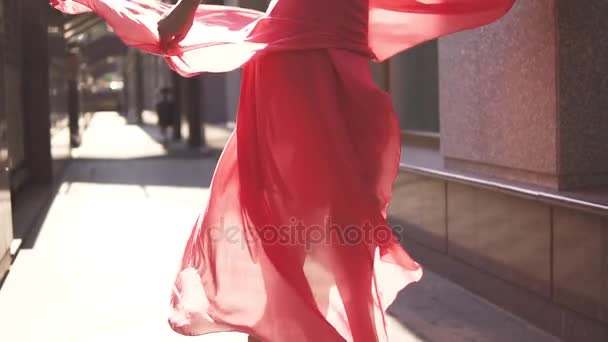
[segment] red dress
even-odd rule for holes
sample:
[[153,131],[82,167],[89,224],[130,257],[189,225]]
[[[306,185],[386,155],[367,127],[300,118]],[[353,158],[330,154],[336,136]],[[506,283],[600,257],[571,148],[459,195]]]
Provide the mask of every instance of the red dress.
[[160,15],[170,8],[164,4],[142,0],[79,0],[54,2],[54,6],[70,14],[92,10],[104,18],[127,44],[151,53],[163,55],[174,70],[188,77],[202,72],[222,72],[244,66],[237,126],[219,161],[212,183],[209,204],[196,222],[185,252],[172,295],[170,324],[179,334],[196,335],[220,331],[241,331],[271,342],[344,341],[386,341],[385,310],[403,287],[421,278],[422,268],[408,256],[386,222],[386,211],[400,159],[400,129],[388,95],[373,84],[369,68],[369,59],[382,60],[429,39],[489,23],[506,13],[515,0],[290,0],[273,1],[266,13],[221,6],[200,6],[193,29],[180,45],[161,50],[155,28]]

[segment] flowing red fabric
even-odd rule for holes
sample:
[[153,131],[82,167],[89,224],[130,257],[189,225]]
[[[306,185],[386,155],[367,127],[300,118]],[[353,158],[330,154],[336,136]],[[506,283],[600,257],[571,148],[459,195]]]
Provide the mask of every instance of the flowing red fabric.
[[374,85],[369,69],[369,59],[383,60],[413,46],[447,34],[490,23],[506,13],[515,0],[274,0],[265,13],[234,7],[201,5],[196,14],[195,24],[183,42],[171,47],[160,47],[155,24],[170,7],[158,2],[139,0],[78,0],[51,2],[58,9],[71,14],[93,11],[105,19],[117,35],[128,45],[165,58],[169,66],[186,77],[205,72],[223,72],[244,66],[237,127],[221,156],[213,178],[208,206],[197,220],[187,245],[172,295],[170,323],[175,331],[189,336],[221,331],[241,331],[271,342],[344,341],[387,341],[385,312],[399,290],[422,277],[421,267],[405,252],[386,221],[386,211],[400,158],[400,129],[388,95]]

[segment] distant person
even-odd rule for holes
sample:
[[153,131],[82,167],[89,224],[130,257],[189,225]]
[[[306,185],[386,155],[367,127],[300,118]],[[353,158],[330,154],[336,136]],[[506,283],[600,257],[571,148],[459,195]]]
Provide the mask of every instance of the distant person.
[[158,124],[160,128],[163,139],[163,143],[167,144],[169,140],[168,130],[172,125],[174,121],[176,106],[174,101],[171,95],[171,88],[165,87],[160,89],[160,97],[159,101],[156,106],[156,109],[158,117]]

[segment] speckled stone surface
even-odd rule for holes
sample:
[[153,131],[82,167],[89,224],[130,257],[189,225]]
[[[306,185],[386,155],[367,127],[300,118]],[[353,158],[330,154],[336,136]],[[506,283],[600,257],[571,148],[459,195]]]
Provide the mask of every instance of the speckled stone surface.
[[[519,175],[534,174],[556,174],[557,169],[556,68],[556,21],[554,0],[519,0],[509,14],[497,22],[482,28],[453,35],[439,41],[440,100],[442,153],[449,158],[517,170]],[[529,181],[533,184],[538,176],[533,176]]]
[[583,1],[557,0],[558,18],[559,62],[558,66],[559,78],[559,131],[560,147],[558,163],[560,173],[565,176],[562,182],[565,186],[581,184],[585,185],[601,183],[608,184],[608,26],[605,21],[608,14],[608,1]]
[[447,167],[560,189],[580,188],[608,184],[608,62],[608,27],[603,19],[608,15],[608,1],[534,0],[518,0],[511,12],[497,23],[478,29],[457,34],[440,40],[439,47],[440,102],[442,145]]

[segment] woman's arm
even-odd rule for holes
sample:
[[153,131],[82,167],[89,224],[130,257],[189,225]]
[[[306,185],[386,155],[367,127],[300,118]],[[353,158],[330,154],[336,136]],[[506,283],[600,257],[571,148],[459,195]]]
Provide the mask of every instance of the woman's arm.
[[178,4],[158,22],[158,29],[161,45],[168,47],[174,44],[176,44],[183,40],[189,31],[193,24],[196,10],[202,0],[181,0]]

